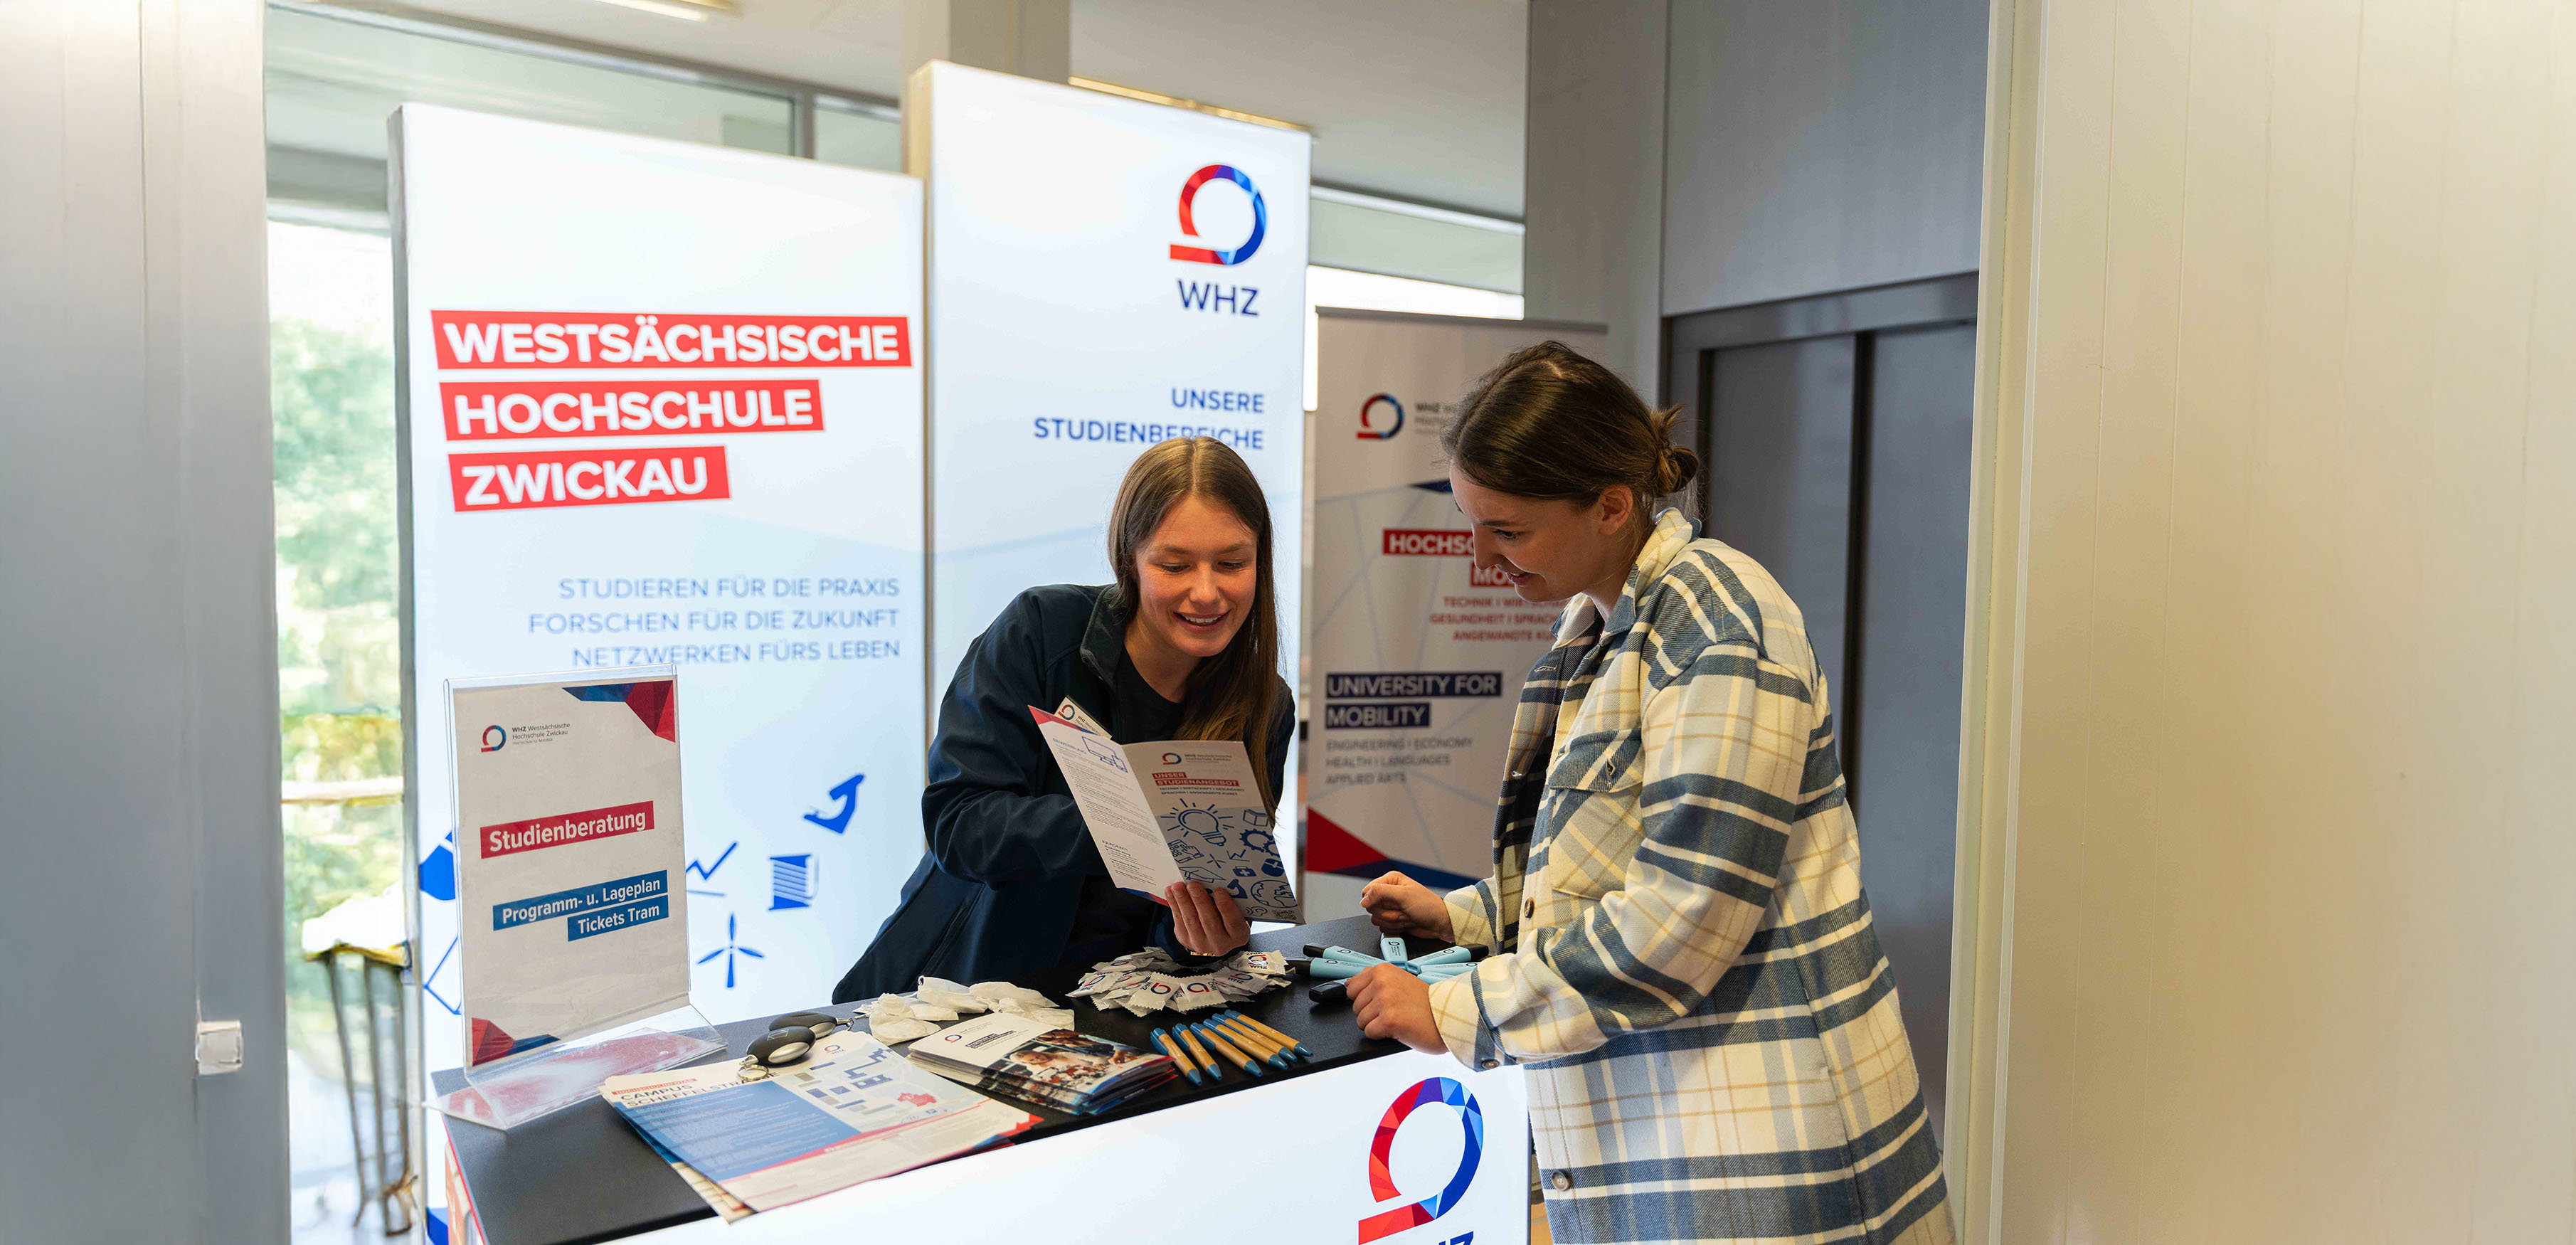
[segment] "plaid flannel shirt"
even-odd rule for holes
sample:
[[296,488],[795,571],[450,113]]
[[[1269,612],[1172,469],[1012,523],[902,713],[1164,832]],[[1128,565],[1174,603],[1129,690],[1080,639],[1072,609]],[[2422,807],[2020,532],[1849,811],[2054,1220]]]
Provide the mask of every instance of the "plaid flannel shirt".
[[1952,1232],[1938,1158],[1889,969],[1872,928],[1824,685],[1796,606],[1759,565],[1669,510],[1660,517],[1608,618],[1577,597],[1521,693],[1501,797],[1493,877],[1446,896],[1456,941],[1497,951],[1472,972],[1429,988],[1444,1044],[1471,1068],[1526,1063],[1535,1141],[1554,1239],[1565,1242],[1726,1240],[1948,1243]]

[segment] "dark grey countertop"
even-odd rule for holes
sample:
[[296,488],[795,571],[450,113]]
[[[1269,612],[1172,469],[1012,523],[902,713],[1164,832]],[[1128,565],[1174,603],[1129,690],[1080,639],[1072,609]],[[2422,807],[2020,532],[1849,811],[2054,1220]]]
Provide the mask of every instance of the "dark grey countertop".
[[[570,1245],[611,1240],[712,1216],[712,1211],[605,1101],[595,1097],[506,1133],[450,1118],[446,1125],[451,1145],[473,1196],[480,1222],[493,1245]],[[1309,1001],[1301,980],[1240,1005],[1239,1010],[1305,1043],[1316,1056],[1255,1080],[1236,1067],[1212,1083],[1195,1085],[1178,1078],[1100,1117],[1074,1117],[1013,1100],[1042,1121],[1014,1141],[1019,1145],[1043,1144],[1052,1136],[1141,1116],[1160,1109],[1401,1051],[1400,1043],[1362,1038],[1346,1005],[1323,1007]],[[1140,1018],[1118,1008],[1104,1012],[1065,994],[1079,982],[1080,970],[1056,970],[1017,981],[1073,1008],[1078,1031],[1151,1050],[1147,1032],[1185,1018],[1167,1011]],[[1303,943],[1335,944],[1361,951],[1373,951],[1379,936],[1363,916],[1254,935],[1249,947],[1299,955]],[[766,1018],[720,1026],[730,1051],[699,1062],[741,1058],[749,1042],[767,1032]],[[464,1086],[461,1071],[435,1073],[435,1091],[443,1095]],[[850,1016],[855,1006],[816,1008],[835,1015]],[[1444,945],[1411,939],[1416,954]],[[973,1163],[971,1154],[951,1161]]]

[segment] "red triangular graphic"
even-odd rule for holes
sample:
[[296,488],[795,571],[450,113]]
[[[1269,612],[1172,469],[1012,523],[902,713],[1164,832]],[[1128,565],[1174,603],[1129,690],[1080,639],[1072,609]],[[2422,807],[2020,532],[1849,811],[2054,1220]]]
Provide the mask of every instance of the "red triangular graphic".
[[1372,847],[1310,807],[1306,813],[1306,868],[1311,871],[1342,872],[1375,866],[1389,860],[1385,853]]
[[676,742],[676,727],[673,700],[673,680],[661,680],[630,685],[625,702],[655,736]]
[[474,1052],[473,1063],[479,1065],[510,1054],[516,1040],[500,1027],[485,1019],[475,1018],[472,1022]]

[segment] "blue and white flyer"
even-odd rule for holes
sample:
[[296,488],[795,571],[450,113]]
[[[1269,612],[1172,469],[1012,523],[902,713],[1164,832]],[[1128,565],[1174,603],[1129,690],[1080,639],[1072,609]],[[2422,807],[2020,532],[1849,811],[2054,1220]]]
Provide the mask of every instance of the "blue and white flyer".
[[1038,1118],[925,1073],[868,1034],[845,1030],[822,1039],[805,1062],[747,1082],[733,1063],[608,1078],[600,1093],[660,1150],[685,1164],[754,1211],[768,1210],[973,1150],[1030,1128]]
[[477,681],[449,686],[457,822],[462,1016],[468,1028],[468,1065],[478,1065],[678,1009],[690,998],[676,680],[667,666],[528,680]]

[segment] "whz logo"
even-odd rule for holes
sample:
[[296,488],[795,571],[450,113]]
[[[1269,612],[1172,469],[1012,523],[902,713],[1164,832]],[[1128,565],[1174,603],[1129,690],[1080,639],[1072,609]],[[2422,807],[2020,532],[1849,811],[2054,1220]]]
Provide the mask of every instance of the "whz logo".
[[[1447,1106],[1457,1111],[1464,1136],[1460,1165],[1441,1190],[1432,1196],[1363,1217],[1357,1227],[1358,1245],[1362,1245],[1433,1221],[1460,1203],[1478,1171],[1484,1140],[1484,1120],[1478,1100],[1459,1082],[1445,1077],[1427,1078],[1399,1094],[1378,1124],[1371,1144],[1368,1173],[1373,1200],[1382,1203],[1401,1197],[1390,1170],[1390,1157],[1398,1130],[1417,1108],[1434,1104]],[[1472,1245],[1472,1231],[1438,1245]]]
[[507,732],[500,725],[490,725],[482,732],[480,752],[489,753],[501,750],[507,742]]
[[[1381,393],[1372,396],[1363,402],[1359,415],[1360,427],[1356,435],[1358,439],[1388,440],[1397,435],[1404,427],[1405,413],[1401,402],[1391,394]],[[1384,428],[1373,426],[1372,411],[1382,404],[1392,416]]]
[[[1248,237],[1234,249],[1220,250],[1201,245],[1170,244],[1169,253],[1171,260],[1223,266],[1242,264],[1257,252],[1267,232],[1266,202],[1247,173],[1228,165],[1212,164],[1200,168],[1183,183],[1178,200],[1178,220],[1183,236],[1201,241],[1195,218],[1198,193],[1211,182],[1227,181],[1240,188],[1249,200],[1251,223]],[[1220,314],[1258,316],[1254,307],[1260,290],[1255,287],[1175,280],[1182,308]]]

